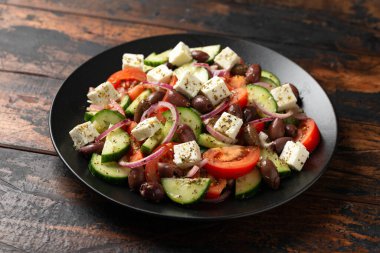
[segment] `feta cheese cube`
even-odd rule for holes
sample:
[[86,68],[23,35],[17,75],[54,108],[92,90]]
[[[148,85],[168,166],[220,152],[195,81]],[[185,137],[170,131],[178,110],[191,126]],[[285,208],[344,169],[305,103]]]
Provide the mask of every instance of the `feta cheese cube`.
[[209,99],[211,103],[215,106],[221,102],[224,99],[230,96],[232,94],[231,93],[227,87],[223,79],[219,77],[213,77],[203,84],[201,90],[204,95]]
[[230,70],[228,69],[230,69],[235,65],[240,62],[240,58],[231,48],[227,47],[226,47],[214,58],[214,62],[224,69]]
[[170,63],[176,66],[180,66],[191,61],[194,58],[192,58],[190,50],[188,46],[181,41],[181,42],[178,43],[169,54],[169,63]]
[[297,99],[292,91],[292,90],[289,84],[285,84],[271,90],[270,92],[275,100],[276,100],[278,107],[278,111],[281,111],[294,108],[297,107]]
[[173,73],[173,71],[169,69],[166,65],[167,64],[163,64],[154,68],[147,73],[147,80],[150,82],[157,82],[168,83]]
[[233,139],[235,139],[241,128],[243,124],[243,120],[229,113],[225,112],[221,115],[221,116],[216,122],[214,126],[215,130]]
[[118,99],[120,95],[110,82],[105,82],[96,87],[96,88],[88,93],[87,96],[91,103],[98,105],[104,106],[110,103],[111,100],[116,100]]
[[191,72],[190,71],[186,71],[180,78],[176,83],[173,88],[180,93],[185,95],[190,98],[192,98],[196,96],[200,90],[202,86],[202,82]]
[[87,144],[95,140],[95,138],[99,136],[99,134],[91,122],[85,122],[85,123],[75,126],[69,133],[74,143],[74,148],[78,149]]
[[148,138],[152,136],[158,131],[161,129],[162,125],[160,121],[155,117],[151,117],[144,120],[137,124],[135,128],[134,127],[131,133],[138,141],[141,141]]
[[285,145],[283,150],[280,156],[280,160],[281,159],[287,163],[290,167],[296,170],[301,171],[309,155],[309,153],[303,144],[299,142],[288,141]]
[[126,53],[123,55],[122,62],[122,67],[123,69],[127,67],[132,67],[136,68],[143,69],[144,63],[144,55],[140,54],[134,54]]
[[201,155],[200,148],[197,143],[196,141],[188,141],[190,142],[181,143],[183,144],[174,145],[174,158],[173,160],[176,165],[180,167],[184,168],[192,166],[201,161]]

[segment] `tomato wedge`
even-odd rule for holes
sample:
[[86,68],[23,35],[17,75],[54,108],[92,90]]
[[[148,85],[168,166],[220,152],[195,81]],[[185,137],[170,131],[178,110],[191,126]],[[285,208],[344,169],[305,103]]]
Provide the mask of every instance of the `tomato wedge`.
[[134,87],[129,89],[127,92],[128,95],[132,101],[136,99],[145,89],[144,85],[139,84],[139,85],[134,86]]
[[231,91],[232,95],[231,102],[229,103],[233,104],[237,104],[241,107],[243,108],[243,107],[247,106],[248,100],[248,92],[246,88],[244,87],[240,87],[242,88],[237,88]]
[[154,150],[154,152],[164,146],[165,150],[161,156],[151,161],[145,165],[145,177],[148,182],[159,182],[160,178],[158,174],[158,162],[172,162],[174,157],[174,151],[173,149],[174,143],[167,143],[161,145]]
[[302,143],[310,153],[316,148],[320,141],[320,133],[318,128],[314,120],[309,118],[301,122],[298,128],[297,136],[293,139]]
[[228,79],[227,83],[230,90],[236,89],[238,88],[245,87],[246,85],[246,80],[244,76],[239,75],[235,75]]
[[240,146],[234,146],[225,147],[217,148],[212,148],[208,150],[203,154],[203,158],[209,159],[205,167],[208,173],[218,178],[223,178],[228,179],[232,178],[235,179],[246,174],[252,170],[258,161],[260,156],[260,149],[257,147],[248,146],[250,147]]
[[146,81],[146,73],[141,70],[137,68],[133,68],[129,67],[128,68],[124,68],[123,70],[118,71],[111,75],[108,79],[108,81],[112,83],[115,88],[118,88],[120,85],[122,81],[132,81],[134,80],[142,82],[142,81]]
[[219,179],[213,178],[208,190],[206,194],[205,198],[210,199],[218,198],[221,194],[221,193],[226,186],[227,184],[227,180],[225,179]]

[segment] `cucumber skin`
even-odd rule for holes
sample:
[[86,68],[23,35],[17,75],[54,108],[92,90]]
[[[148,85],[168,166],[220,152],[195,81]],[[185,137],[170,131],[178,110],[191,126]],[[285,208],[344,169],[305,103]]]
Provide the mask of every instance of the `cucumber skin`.
[[154,53],[152,53],[144,60],[144,64],[149,66],[156,67],[167,62],[168,60],[168,56],[172,49],[168,49],[170,50],[167,50],[158,54]]
[[226,147],[231,145],[222,142],[218,140],[214,137],[210,135],[205,133],[201,133],[198,138],[197,140],[198,144],[204,147],[209,148]]
[[[197,140],[202,131],[202,122],[200,116],[190,108],[184,107],[177,107],[180,117],[180,123],[189,125],[189,127],[191,127],[196,137]],[[193,129],[190,125],[183,121],[188,121],[188,119],[184,118],[185,117],[181,115],[187,112],[194,116],[193,120],[195,120],[197,121],[196,125],[197,123],[196,129]],[[171,112],[169,111],[166,111],[162,114],[167,120],[170,116],[171,118]]]
[[[284,178],[289,176],[292,172],[288,165],[285,162],[281,161],[277,154],[272,151],[268,149],[261,149],[260,152],[261,152],[260,155],[261,159],[263,159],[267,158],[273,162],[280,176],[280,178]],[[283,168],[279,168],[276,161],[274,160],[280,160],[278,161],[284,163],[285,167],[285,169]]]
[[[101,162],[103,163],[115,161],[119,160],[128,150],[130,145],[130,139],[128,134],[122,130],[121,129],[117,129],[113,131],[119,131],[117,130],[123,131],[121,134],[128,139],[127,143],[126,143],[125,147],[120,150],[119,151],[107,154],[103,154],[103,152],[102,151],[101,158]],[[112,132],[106,137],[106,141],[107,143],[107,138],[110,136]],[[104,148],[103,149],[104,151]]]
[[[275,110],[271,109],[271,111],[276,112],[277,112],[278,108],[277,104],[271,93],[266,89],[260,86],[255,85],[251,84],[249,84],[248,86],[247,84],[248,98],[248,104],[252,104],[254,102],[258,102],[256,101],[250,101],[252,100],[252,96],[250,92],[253,92],[251,93],[255,94],[255,90],[256,90],[267,93],[267,95],[271,98],[272,102],[272,106],[276,109]],[[259,116],[263,118],[266,117],[268,116],[262,113],[263,112],[259,112]]]
[[131,117],[135,115],[134,114],[139,102],[142,100],[147,98],[151,93],[149,90],[145,90],[134,100],[132,102],[127,108],[125,111],[126,115]]
[[[255,166],[254,171],[249,172],[251,173],[253,172],[258,174],[260,176],[260,180],[258,184],[250,190],[246,191],[242,193],[236,193],[236,183],[238,182],[235,182],[235,198],[238,199],[246,199],[254,196],[259,190],[261,186],[262,182],[262,178],[260,173],[257,167],[256,168]],[[242,177],[244,177],[248,175],[248,174],[244,176]]]
[[92,163],[94,158],[97,154],[94,153],[89,163],[88,167],[91,174],[96,177],[108,183],[113,184],[120,185],[128,183],[128,177],[129,176],[125,177],[116,178],[104,175],[96,170],[95,166]]
[[123,109],[124,111],[128,108],[132,101],[131,100],[128,95],[124,95],[126,96],[121,100],[120,105]]
[[[98,112],[91,118],[91,122],[94,124],[95,128],[96,128],[96,120],[103,115],[102,114],[108,113],[106,114],[112,114],[117,117],[118,117],[119,120],[114,122],[107,122],[110,124],[115,124],[125,119],[125,117],[121,114],[119,112],[106,109],[105,109]],[[95,129],[100,133],[101,133],[105,131],[108,128],[109,124],[107,127],[101,129]]]
[[85,112],[84,117],[84,121],[88,122],[86,121],[92,121],[92,119],[96,113],[94,112]]
[[279,79],[276,75],[271,72],[266,70],[262,70],[261,73],[261,77],[262,77],[271,81],[272,83],[278,87],[281,86],[281,83]]

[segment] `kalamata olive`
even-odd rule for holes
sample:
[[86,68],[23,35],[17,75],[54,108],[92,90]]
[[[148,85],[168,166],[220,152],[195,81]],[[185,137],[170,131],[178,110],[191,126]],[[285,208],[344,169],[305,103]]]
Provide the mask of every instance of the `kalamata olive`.
[[175,169],[177,169],[177,166],[175,164],[169,163],[160,163],[159,161],[158,166],[158,173],[161,179],[162,178],[168,178],[173,177]]
[[176,66],[168,62],[167,61],[166,65],[169,69],[173,70],[177,67]]
[[292,84],[289,84],[291,88],[293,93],[297,99],[297,104],[300,106],[302,106],[302,99],[300,97],[299,92],[297,88],[297,87]]
[[287,141],[292,141],[292,138],[290,137],[282,137],[280,138],[279,138],[273,141],[274,147],[277,154],[281,154],[282,151]]
[[165,196],[164,190],[161,184],[160,184],[156,182],[146,182],[142,184],[140,188],[140,193],[144,198],[153,202],[160,202]]
[[259,81],[261,76],[261,66],[258,64],[251,64],[248,68],[245,74],[246,78],[246,82],[249,83],[254,83]]
[[297,134],[297,127],[295,125],[291,124],[287,124],[285,127],[285,135],[291,137],[295,137]]
[[177,135],[178,138],[181,143],[192,141],[197,139],[196,138],[195,135],[193,131],[188,125],[184,124],[179,124],[176,131]]
[[185,172],[184,170],[177,167],[174,169],[174,176],[180,178],[185,176]]
[[150,94],[146,100],[152,105],[162,100],[165,95],[165,92],[163,91],[156,91],[151,94]]
[[191,102],[191,106],[197,110],[202,113],[207,113],[213,110],[213,106],[209,99],[206,96],[202,95],[198,95],[194,97]]
[[243,113],[240,106],[237,104],[232,104],[228,107],[227,112],[239,118],[243,119]]
[[195,50],[191,52],[192,58],[196,60],[198,62],[204,63],[205,62],[209,59],[209,55],[205,52],[200,50]]
[[136,109],[134,116],[134,121],[136,122],[140,122],[141,117],[145,110],[146,111],[151,105],[151,103],[150,102],[146,100],[141,100],[143,101],[140,101]]
[[260,161],[259,166],[260,171],[263,178],[266,183],[273,189],[278,189],[280,184],[280,179],[279,174],[274,164],[271,160],[267,159],[264,159]]
[[133,190],[139,190],[140,186],[145,182],[144,168],[140,167],[136,168],[131,169],[128,177],[128,181],[129,187]]
[[247,71],[248,68],[247,65],[243,64],[236,64],[235,67],[234,65],[230,71],[231,74],[234,75],[240,75],[244,76]]
[[184,107],[188,107],[190,106],[190,102],[189,99],[177,92],[178,91],[172,90],[168,90],[167,93],[167,101],[171,103],[176,106]]
[[79,150],[79,152],[86,156],[88,156],[94,153],[100,154],[101,153],[104,146],[104,142],[95,142],[82,147]]
[[275,140],[279,138],[284,136],[285,132],[285,125],[282,119],[276,118],[275,120],[270,123],[268,130],[268,135],[271,140]]
[[247,124],[243,129],[243,133],[242,137],[244,138],[244,142],[246,145],[253,146],[258,146],[260,143],[259,137],[257,132],[255,128],[255,127],[251,126],[253,125]]
[[256,108],[252,106],[248,106],[243,110],[244,118],[244,122],[249,122],[255,120],[257,117],[258,119],[258,114]]

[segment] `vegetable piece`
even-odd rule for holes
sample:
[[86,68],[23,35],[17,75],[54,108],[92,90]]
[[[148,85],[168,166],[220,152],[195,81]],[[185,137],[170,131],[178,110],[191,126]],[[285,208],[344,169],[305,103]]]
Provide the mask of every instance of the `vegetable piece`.
[[84,115],[84,121],[91,121],[91,120],[96,113],[94,110],[94,112],[90,111],[92,112],[86,111]]
[[146,58],[143,63],[149,66],[156,67],[167,62],[168,61],[169,53],[170,53],[172,49],[170,49],[158,54],[154,53],[152,53],[148,56]]
[[101,158],[101,162],[103,163],[107,162],[116,161],[122,157],[125,154],[129,147],[130,143],[129,135],[124,131],[122,129],[118,128],[118,129],[114,130],[107,135],[103,150],[102,149]]
[[214,110],[206,114],[201,115],[200,118],[203,120],[205,120],[214,116],[225,110],[229,105],[229,101],[227,100],[224,101],[217,106]]
[[242,176],[246,174],[252,170],[258,161],[260,156],[260,149],[257,147],[231,146],[228,147],[212,148],[203,153],[203,159],[207,158],[208,161],[205,167],[210,174],[216,177],[229,179],[232,178],[237,178]]
[[[177,108],[179,115],[179,123],[181,124],[185,124],[192,128],[192,129],[194,133],[197,138],[201,132],[202,127],[202,123],[201,119],[198,114],[193,111],[192,109],[183,107],[177,107]],[[172,113],[169,111],[165,111],[163,114],[167,121],[172,121]]]
[[232,97],[230,103],[231,104],[237,104],[242,108],[246,107],[248,103],[248,91],[246,87],[240,87],[242,88],[237,88],[231,91],[232,95]]
[[122,70],[118,71],[113,74],[108,78],[108,82],[110,82],[116,89],[120,86],[122,82],[131,81],[137,81],[141,82],[146,81],[146,74],[141,69],[128,67]]
[[301,142],[306,148],[310,153],[313,152],[318,145],[320,141],[320,133],[318,128],[317,125],[314,120],[309,118],[309,119],[304,120],[299,124],[298,129],[297,135],[294,139],[295,142]]
[[123,109],[125,111],[129,105],[130,105],[132,101],[130,97],[127,95],[126,95],[121,99],[120,104],[120,105]]
[[109,110],[105,109],[107,110],[102,110],[96,113],[91,120],[92,121],[94,126],[99,133],[102,133],[108,129],[110,124],[115,124],[125,119],[125,117],[118,112],[116,111]]
[[[277,105],[273,97],[270,92],[266,89],[262,87],[254,85],[247,85],[248,97],[248,105],[259,106],[261,107],[259,108],[264,108],[266,111],[275,113],[277,110]],[[263,113],[264,112],[259,112],[260,117],[269,117]]]
[[132,88],[130,88],[127,92],[127,93],[129,97],[132,101],[136,99],[145,89],[145,87],[144,86],[140,84],[141,85],[137,85]]
[[130,169],[119,166],[116,162],[102,163],[101,160],[101,155],[96,154],[94,153],[90,161],[89,165],[89,169],[91,173],[95,176],[100,178],[107,182],[114,184],[122,184],[127,182]]
[[199,145],[203,146],[204,147],[210,148],[223,147],[229,146],[229,144],[222,142],[218,140],[214,137],[211,135],[204,133],[203,133],[199,135],[198,140]]
[[236,179],[235,188],[235,198],[240,199],[244,199],[249,198],[255,195],[258,191],[260,187],[262,179],[262,177],[258,169],[256,168],[255,168],[247,174],[243,176]]
[[149,90],[144,90],[127,108],[125,111],[127,116],[133,116],[135,112],[137,107],[140,102],[141,101],[147,98],[151,93],[151,91]]
[[219,132],[213,127],[209,124],[207,124],[206,127],[206,129],[211,135],[213,137],[219,141],[228,144],[234,144],[238,141],[235,139],[231,139],[233,138],[228,137],[223,134]]
[[180,204],[191,204],[196,202],[200,200],[204,195],[206,193],[211,181],[209,178],[198,178],[194,179],[188,178],[164,178],[160,180],[167,196],[173,201]]
[[259,159],[268,159],[272,161],[276,167],[277,170],[281,178],[283,178],[289,176],[291,173],[291,171],[289,167],[283,160],[279,159],[278,155],[273,151],[267,148],[264,148],[260,150],[260,154],[261,158]]
[[208,45],[210,46],[198,47],[194,48],[190,48],[190,52],[191,51],[199,50],[204,52],[208,54],[209,56],[208,60],[207,61],[208,63],[212,63],[216,55],[220,52],[221,48],[221,46],[219,45]]
[[234,75],[236,76],[233,76],[227,80],[227,84],[230,90],[231,90],[244,87],[246,86],[246,80],[244,76],[238,75]]
[[209,187],[205,197],[207,199],[214,199],[219,197],[224,189],[225,189],[227,184],[227,180],[225,179],[213,179]]
[[163,147],[164,151],[160,156],[153,160],[147,163],[145,167],[145,176],[147,181],[150,182],[159,182],[160,178],[158,172],[158,164],[159,162],[166,163],[168,162],[173,163],[174,154],[174,150],[173,149],[174,143],[166,143],[161,145],[154,150],[154,152],[155,152]]
[[278,77],[272,73],[266,70],[262,70],[261,73],[261,81],[264,82],[268,82],[268,81],[273,84],[280,87],[281,83]]

